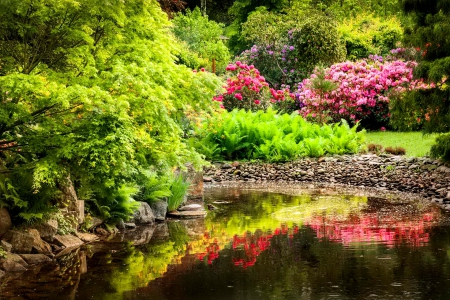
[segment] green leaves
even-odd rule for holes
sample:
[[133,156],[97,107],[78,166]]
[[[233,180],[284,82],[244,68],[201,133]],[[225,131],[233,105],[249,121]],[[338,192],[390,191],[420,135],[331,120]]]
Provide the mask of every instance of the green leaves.
[[227,160],[240,159],[261,159],[267,161],[286,161],[293,160],[301,156],[318,157],[327,154],[334,154],[355,153],[359,151],[364,141],[362,132],[357,132],[356,127],[351,128],[344,120],[339,124],[325,125],[321,126],[307,122],[297,114],[288,115],[288,114],[279,115],[270,108],[265,112],[259,111],[254,113],[243,110],[234,110],[228,113],[224,112],[219,116],[205,121],[202,128],[197,129],[197,140],[194,144],[199,152],[203,154],[209,159],[216,159],[220,157]]

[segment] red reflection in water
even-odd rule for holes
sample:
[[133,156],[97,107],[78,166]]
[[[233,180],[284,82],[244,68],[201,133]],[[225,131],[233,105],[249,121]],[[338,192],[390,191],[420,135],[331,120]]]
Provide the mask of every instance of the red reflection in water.
[[[438,216],[436,212],[430,212],[422,215],[414,220],[404,220],[400,221],[389,218],[380,218],[375,214],[366,214],[361,216],[355,215],[351,215],[345,220],[340,220],[327,216],[316,216],[304,222],[304,225],[313,229],[319,239],[323,238],[346,245],[357,242],[375,242],[382,243],[390,247],[394,246],[401,243],[406,243],[415,246],[422,246],[429,242],[429,234],[426,230]],[[286,235],[291,239],[299,230],[298,226],[290,228],[285,224],[281,224],[279,228],[265,232],[258,230],[254,233],[248,232],[242,235],[235,235],[221,243],[215,238],[210,237],[209,233],[205,233],[204,238],[205,251],[196,254],[198,259],[203,261],[206,256],[208,264],[212,264],[215,259],[219,257],[219,250],[229,243],[233,251],[232,260],[234,265],[246,268],[254,265],[259,255],[270,247],[272,237],[279,235]]]

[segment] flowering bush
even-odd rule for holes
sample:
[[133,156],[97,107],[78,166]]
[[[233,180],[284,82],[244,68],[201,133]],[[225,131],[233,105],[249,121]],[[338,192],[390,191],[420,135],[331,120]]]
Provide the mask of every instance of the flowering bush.
[[360,121],[362,126],[368,128],[378,128],[388,125],[389,117],[389,96],[401,93],[409,89],[413,89],[419,86],[421,82],[413,80],[413,70],[417,63],[413,61],[403,61],[397,60],[384,62],[381,56],[371,56],[369,60],[364,60],[353,62],[338,63],[325,70],[323,81],[328,81],[337,85],[335,89],[324,91],[317,83],[318,74],[312,74],[310,78],[303,81],[303,88],[299,95],[299,101],[305,105],[300,112],[303,116],[318,118],[323,121],[331,121],[335,122],[344,119],[352,123]]
[[228,76],[226,84],[224,87],[226,89],[225,93],[220,94],[213,97],[213,100],[222,102],[222,107],[230,111],[235,108],[255,111],[259,109],[266,109],[269,105],[270,96],[268,84],[263,76],[261,76],[259,71],[252,65],[248,65],[238,61],[234,64],[229,64],[226,68],[227,74]]

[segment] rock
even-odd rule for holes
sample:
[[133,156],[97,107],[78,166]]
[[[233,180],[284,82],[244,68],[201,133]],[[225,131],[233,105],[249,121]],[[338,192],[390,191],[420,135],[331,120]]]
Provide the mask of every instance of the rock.
[[446,174],[450,173],[450,168],[443,165],[440,166],[435,170],[442,173],[448,173]]
[[226,163],[225,163],[223,164],[222,164],[221,168],[224,169],[230,169],[234,167],[230,164]]
[[102,225],[104,222],[104,220],[96,217],[91,217],[90,223],[92,224],[90,226],[89,229],[92,229]]
[[63,246],[66,248],[75,248],[81,246],[83,243],[83,241],[77,237],[72,235],[55,235],[54,239],[54,243],[59,246]]
[[203,197],[203,172],[201,171],[195,170],[193,166],[189,164],[188,166],[187,164],[187,170],[182,173],[184,177],[189,184],[189,186],[185,201],[189,200],[198,199],[202,199]]
[[172,217],[181,218],[196,218],[205,217],[207,213],[207,212],[203,210],[204,211],[176,211],[170,212],[169,211],[168,216]]
[[31,265],[46,263],[53,261],[47,256],[42,254],[21,254],[20,256],[24,261],[30,265]]
[[9,243],[3,240],[1,240],[0,243],[0,247],[1,247],[7,252],[11,252],[12,248],[12,245]]
[[77,231],[76,236],[84,242],[87,243],[93,242],[99,240],[98,236],[97,236],[94,234],[78,232]]
[[4,237],[5,241],[11,244],[13,253],[27,254],[32,253],[51,255],[52,253],[50,245],[41,239],[39,233],[36,229],[28,229],[27,231],[23,231],[11,230],[6,233]]
[[191,205],[186,205],[182,207],[179,208],[178,211],[191,211],[202,210],[203,208],[203,206],[199,204],[189,204]]
[[151,204],[151,208],[153,211],[154,216],[156,220],[160,221],[164,221],[167,213],[167,209],[168,205],[166,201],[160,200],[159,201],[153,202]]
[[54,237],[57,233],[58,229],[58,224],[57,220],[48,220],[48,221],[35,226],[34,227],[39,233],[40,237],[44,240],[48,242],[52,242]]
[[7,272],[22,272],[27,270],[28,265],[19,255],[12,253],[7,253],[7,257],[5,258],[0,259],[0,269]]
[[8,211],[6,208],[0,208],[0,238],[9,230],[10,230],[12,226],[12,222]]
[[208,177],[204,176],[203,178],[203,182],[211,182],[214,180],[210,177]]
[[99,227],[98,226],[95,230],[96,233],[102,236],[108,236],[109,234],[107,230],[103,228]]
[[136,228],[136,224],[134,223],[124,223],[124,226],[129,229],[132,228]]
[[153,224],[155,221],[155,217],[154,213],[152,209],[153,209],[148,203],[144,202],[140,202],[140,205],[134,215],[134,222],[137,224]]
[[138,227],[135,229],[126,231],[121,234],[119,234],[115,235],[112,239],[108,240],[108,243],[119,243],[130,242],[135,246],[149,243],[152,238],[155,229],[155,225],[147,226],[142,226]]
[[119,230],[124,230],[125,228],[125,222],[122,220],[120,220],[116,226]]
[[5,273],[4,271],[0,270],[0,280],[4,277]]

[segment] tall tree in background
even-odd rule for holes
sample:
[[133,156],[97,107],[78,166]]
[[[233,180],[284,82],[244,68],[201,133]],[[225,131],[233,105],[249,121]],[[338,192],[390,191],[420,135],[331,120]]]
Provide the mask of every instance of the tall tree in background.
[[[437,84],[434,88],[415,92],[406,97],[403,101],[407,102],[406,105],[424,109],[427,122],[423,123],[425,132],[450,132],[450,90],[448,84],[448,80],[450,73],[450,1],[446,0],[432,0],[428,1],[416,0],[403,0],[402,3],[405,12],[411,14],[414,19],[414,25],[406,30],[405,41],[420,50],[421,54],[421,59],[418,67],[415,72],[417,77],[426,79]],[[432,149],[432,154],[450,160],[450,135],[445,135],[438,138],[437,143]]]

